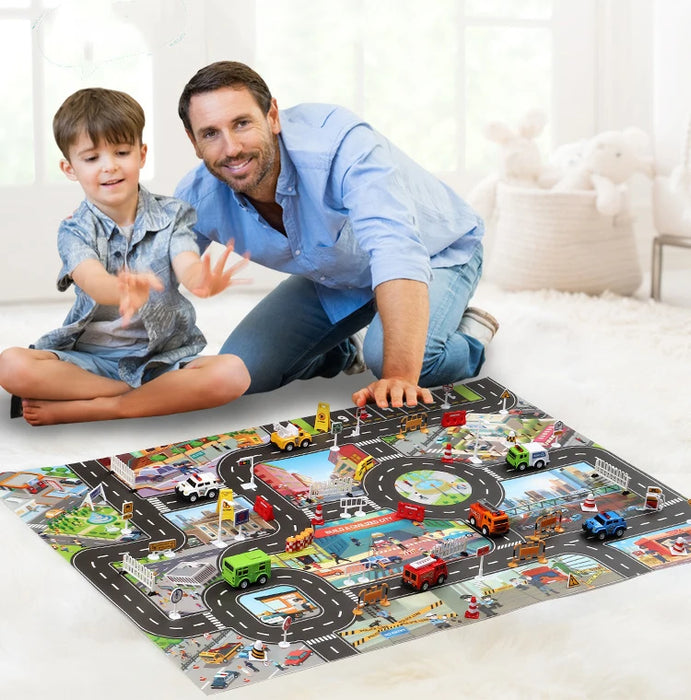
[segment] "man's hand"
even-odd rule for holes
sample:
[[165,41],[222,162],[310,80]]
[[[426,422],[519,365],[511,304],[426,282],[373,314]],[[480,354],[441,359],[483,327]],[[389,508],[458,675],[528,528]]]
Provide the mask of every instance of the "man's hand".
[[428,404],[434,401],[431,393],[428,389],[420,387],[414,383],[400,378],[389,378],[375,381],[352,395],[353,402],[359,407],[363,406],[368,402],[375,402],[379,408],[385,408],[389,406],[389,400],[392,407],[402,407],[404,403],[408,406],[416,406],[419,400]]
[[432,403],[433,399],[429,390],[421,388],[417,383],[421,370],[424,353],[429,314],[428,289],[426,283],[405,279],[395,279],[379,284],[374,291],[383,329],[383,378],[354,393],[353,400],[359,407],[370,401],[383,408],[390,406],[396,407],[417,405],[418,401]]
[[138,273],[122,270],[117,274],[117,279],[120,296],[119,307],[119,312],[122,317],[124,326],[128,325],[134,315],[147,301],[151,290],[163,292],[164,286],[160,279],[152,273]]
[[197,271],[196,279],[187,285],[191,292],[197,296],[203,298],[213,296],[223,291],[228,287],[235,284],[245,284],[250,282],[248,278],[233,279],[233,276],[249,262],[249,253],[226,270],[225,267],[228,257],[235,247],[232,239],[226,246],[224,251],[212,269],[210,258],[208,253],[201,258],[200,266]]

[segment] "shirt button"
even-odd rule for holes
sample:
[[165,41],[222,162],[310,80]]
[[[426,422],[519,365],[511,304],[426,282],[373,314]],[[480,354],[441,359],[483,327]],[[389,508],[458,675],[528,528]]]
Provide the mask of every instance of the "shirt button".
[[324,281],[326,278],[325,274],[324,276],[323,274],[320,278],[320,281]]
[[295,255],[298,256],[302,253],[301,252],[300,249],[296,249],[294,252]]

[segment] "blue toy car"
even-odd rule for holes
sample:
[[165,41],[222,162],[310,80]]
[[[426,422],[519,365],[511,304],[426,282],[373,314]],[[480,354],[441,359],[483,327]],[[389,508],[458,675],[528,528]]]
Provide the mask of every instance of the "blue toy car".
[[595,537],[600,540],[613,536],[619,538],[623,535],[627,528],[626,520],[619,514],[615,511],[605,511],[594,516],[588,519],[582,524],[582,528],[586,536],[590,536]]

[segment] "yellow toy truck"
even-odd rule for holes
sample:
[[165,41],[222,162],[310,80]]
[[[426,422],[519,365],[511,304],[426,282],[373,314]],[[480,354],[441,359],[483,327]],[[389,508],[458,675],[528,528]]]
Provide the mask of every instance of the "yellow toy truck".
[[279,424],[274,425],[275,430],[270,434],[270,441],[280,449],[288,452],[298,447],[307,448],[312,442],[312,436],[303,429],[291,423],[285,425]]

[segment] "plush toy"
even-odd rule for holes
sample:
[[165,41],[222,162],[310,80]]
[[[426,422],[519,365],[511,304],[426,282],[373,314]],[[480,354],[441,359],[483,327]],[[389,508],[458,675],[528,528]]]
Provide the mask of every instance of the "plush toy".
[[649,137],[641,130],[633,126],[622,131],[608,131],[595,136],[585,145],[580,162],[565,171],[562,177],[553,187],[553,191],[596,190],[596,208],[601,214],[612,216],[618,214],[621,209],[622,184],[638,170],[652,178],[653,172],[652,158],[645,153],[649,147]]
[[545,166],[538,180],[540,186],[546,189],[551,189],[565,177],[581,167],[583,159],[584,152],[588,142],[587,139],[582,139],[576,142],[564,144],[556,148],[549,157]]
[[490,140],[498,144],[500,154],[498,171],[480,181],[469,194],[467,199],[471,205],[484,219],[489,220],[494,212],[497,185],[499,181],[520,186],[537,187],[543,167],[541,155],[535,139],[543,131],[546,121],[546,117],[543,111],[535,109],[528,112],[521,119],[516,130],[503,122],[492,122],[486,125],[483,134]]

